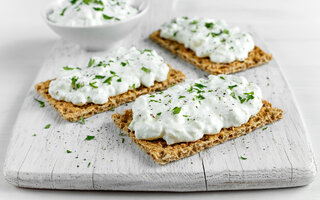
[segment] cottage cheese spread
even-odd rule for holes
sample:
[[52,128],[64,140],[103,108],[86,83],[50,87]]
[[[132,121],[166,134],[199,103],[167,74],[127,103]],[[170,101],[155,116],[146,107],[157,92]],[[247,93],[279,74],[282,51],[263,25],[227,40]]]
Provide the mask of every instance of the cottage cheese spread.
[[169,71],[169,67],[159,55],[153,50],[144,50],[140,51],[133,47],[129,48],[131,49],[120,48],[115,55],[104,58],[95,57],[90,59],[87,67],[81,68],[74,66],[67,66],[63,67],[64,73],[59,77],[51,82],[49,86],[49,93],[54,99],[70,102],[76,105],[82,105],[88,103],[103,104],[107,102],[109,97],[124,93],[129,90],[133,90],[141,86],[141,84],[147,87],[154,85],[154,81],[162,82],[166,80]]
[[133,119],[128,129],[134,130],[136,138],[149,140],[163,138],[168,144],[195,141],[203,137],[204,134],[214,134],[219,133],[222,128],[237,127],[247,122],[251,116],[256,115],[260,110],[262,106],[262,96],[260,88],[256,84],[247,81],[244,77],[229,75],[224,75],[216,76],[210,75],[208,79],[199,79],[195,81],[183,83],[172,87],[165,91],[156,93],[151,95],[145,95],[137,98],[132,108],[133,114]]
[[57,24],[71,26],[92,26],[115,22],[128,18],[138,13],[138,9],[131,6],[125,1],[119,0],[61,0],[58,7],[53,8],[53,12],[48,15],[48,19],[53,22]]
[[209,57],[211,61],[219,63],[228,63],[236,60],[243,61],[248,57],[248,53],[255,47],[252,37],[248,33],[240,31],[238,27],[230,27],[222,20],[217,20],[202,18],[196,18],[180,17],[174,19],[169,23],[165,23],[162,27],[160,36],[184,44],[185,47],[193,50],[198,57]]

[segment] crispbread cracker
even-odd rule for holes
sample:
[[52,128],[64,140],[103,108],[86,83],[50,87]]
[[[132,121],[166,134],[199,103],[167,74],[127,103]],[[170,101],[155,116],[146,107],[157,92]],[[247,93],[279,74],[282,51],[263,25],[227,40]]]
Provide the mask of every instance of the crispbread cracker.
[[52,98],[48,92],[49,86],[51,80],[46,81],[35,85],[35,88],[38,93],[43,96],[50,105],[54,107],[63,118],[72,122],[76,122],[82,118],[80,117],[87,118],[95,114],[103,112],[109,110],[122,104],[130,102],[135,100],[139,96],[144,94],[148,94],[168,88],[168,87],[183,81],[185,80],[185,75],[181,71],[173,69],[168,65],[170,69],[166,80],[162,82],[155,81],[154,85],[150,87],[141,86],[134,90],[130,90],[125,93],[116,96],[110,97],[107,103],[101,105],[92,103],[88,103],[84,105],[80,106],[75,105],[70,102],[63,101]]
[[243,70],[264,64],[268,62],[272,59],[272,55],[266,53],[257,46],[251,51],[245,61],[234,61],[230,63],[217,63],[213,62],[207,57],[201,58],[196,56],[193,50],[184,47],[184,45],[175,41],[163,38],[160,35],[160,30],[153,33],[149,36],[151,40],[159,44],[163,47],[169,50],[173,53],[179,55],[183,59],[193,64],[200,69],[210,74],[216,75],[219,74],[226,74],[238,72]]
[[117,113],[112,115],[112,118],[116,125],[118,127],[124,131],[128,136],[158,164],[164,164],[190,156],[199,152],[205,149],[238,137],[246,134],[258,128],[273,122],[282,118],[283,111],[278,108],[273,108],[271,103],[263,100],[263,105],[261,109],[257,115],[251,117],[248,122],[244,124],[239,127],[223,128],[218,134],[210,135],[206,135],[202,138],[194,142],[185,142],[169,145],[162,139],[152,140],[146,140],[136,139],[134,132],[128,129],[128,127],[132,120],[132,110],[127,110],[122,114]]

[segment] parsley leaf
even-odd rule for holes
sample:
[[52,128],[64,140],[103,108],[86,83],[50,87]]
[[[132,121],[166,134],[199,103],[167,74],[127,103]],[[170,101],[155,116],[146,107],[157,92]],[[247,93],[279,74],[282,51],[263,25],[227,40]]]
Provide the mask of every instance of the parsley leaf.
[[238,86],[236,85],[231,85],[233,86],[229,86],[227,87],[231,90],[236,87]]
[[196,96],[196,98],[200,100],[206,99],[205,98],[205,97],[201,95]]
[[49,129],[51,126],[51,124],[47,124],[44,128],[45,129]]
[[88,64],[88,68],[89,68],[94,65],[95,61],[95,59],[91,58],[90,59]]
[[106,20],[110,20],[114,18],[114,17],[106,15],[107,14],[103,14],[103,18]]
[[212,29],[214,25],[211,21],[211,23],[206,22],[205,25],[206,28],[211,29]]
[[108,83],[106,84],[111,85],[112,77],[108,77],[103,83]]
[[179,98],[177,99],[185,98],[185,96],[179,96]]
[[33,99],[38,102],[41,108],[45,106],[45,103],[44,102],[39,100],[35,98]]
[[72,153],[72,151],[68,150],[66,150],[66,153]]
[[194,86],[200,88],[198,89],[202,89],[206,87],[208,87],[199,83],[195,83]]
[[248,158],[241,156],[239,157],[243,160],[246,160]]
[[95,138],[95,136],[86,135],[88,136],[84,139],[88,141],[89,141]]
[[267,129],[269,127],[265,127],[262,129],[263,131]]
[[150,73],[152,71],[150,69],[143,67],[140,69],[147,73]]
[[99,87],[94,85],[97,83],[96,81],[88,84],[93,88],[97,88]]
[[97,79],[104,79],[106,77],[101,75],[96,75],[94,79],[92,80]]
[[230,95],[235,99],[237,99],[234,92],[233,91]]
[[225,78],[221,76],[219,76],[220,79],[225,80]]
[[181,110],[181,107],[174,107],[173,110],[173,114],[179,114]]
[[74,70],[74,68],[68,66],[64,66],[63,69],[66,70]]
[[163,113],[160,112],[155,115],[159,116]]

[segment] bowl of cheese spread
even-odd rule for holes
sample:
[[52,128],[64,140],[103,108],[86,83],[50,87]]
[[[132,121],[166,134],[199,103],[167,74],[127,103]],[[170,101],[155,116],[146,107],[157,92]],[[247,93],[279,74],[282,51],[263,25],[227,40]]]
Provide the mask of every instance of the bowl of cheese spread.
[[136,28],[148,11],[149,4],[148,0],[68,0],[58,0],[48,5],[44,10],[42,14],[44,19],[50,28],[60,36],[64,40],[79,44],[83,48],[87,50],[95,51],[108,49],[116,45],[120,41],[130,34]]

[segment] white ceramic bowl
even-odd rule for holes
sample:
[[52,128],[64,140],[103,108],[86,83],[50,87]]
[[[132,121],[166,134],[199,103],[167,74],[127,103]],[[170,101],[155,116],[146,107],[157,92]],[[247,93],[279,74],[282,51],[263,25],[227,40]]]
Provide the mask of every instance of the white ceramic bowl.
[[129,4],[139,9],[139,14],[130,17],[119,22],[95,26],[81,27],[75,27],[67,26],[56,24],[48,20],[48,15],[56,5],[60,3],[58,0],[50,4],[43,10],[42,15],[45,21],[51,29],[55,32],[62,38],[68,41],[79,44],[83,48],[90,51],[97,51],[102,50],[109,49],[116,45],[120,41],[130,34],[137,27],[139,23],[146,14],[149,8],[149,0],[130,0]]

